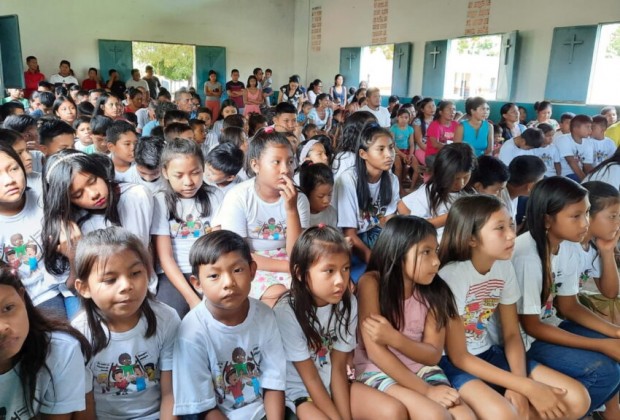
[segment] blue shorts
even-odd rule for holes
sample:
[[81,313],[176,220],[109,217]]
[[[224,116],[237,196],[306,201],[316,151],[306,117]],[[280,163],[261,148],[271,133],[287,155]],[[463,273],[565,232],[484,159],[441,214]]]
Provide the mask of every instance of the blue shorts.
[[[458,390],[469,381],[480,379],[475,376],[468,373],[454,366],[447,356],[443,356],[440,361],[439,365],[443,370],[453,387]],[[503,370],[510,371],[509,365],[505,355],[503,347],[494,345],[486,351],[477,355],[477,357]],[[528,375],[540,364],[534,360],[526,359],[526,367]],[[485,382],[489,386],[502,394],[506,390],[496,385]]]

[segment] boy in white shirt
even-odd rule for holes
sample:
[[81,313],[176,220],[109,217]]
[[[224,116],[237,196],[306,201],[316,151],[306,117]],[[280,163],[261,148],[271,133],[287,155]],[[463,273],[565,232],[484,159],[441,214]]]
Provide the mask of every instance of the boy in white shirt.
[[587,173],[591,171],[594,159],[593,152],[593,148],[591,142],[588,138],[592,130],[592,118],[586,115],[577,115],[571,120],[570,129],[570,134],[566,134],[559,137],[554,141],[560,153],[561,161],[562,176],[566,176],[580,183]]
[[244,180],[239,174],[242,169],[244,158],[244,154],[241,149],[230,143],[223,143],[212,149],[208,154],[205,161],[205,166],[204,179],[207,184],[214,186],[225,194],[229,190],[235,185]]
[[595,115],[592,120],[592,127],[590,140],[593,148],[593,166],[595,167],[613,155],[616,150],[616,146],[612,139],[605,137],[605,132],[608,126],[608,122],[606,117],[601,115]]

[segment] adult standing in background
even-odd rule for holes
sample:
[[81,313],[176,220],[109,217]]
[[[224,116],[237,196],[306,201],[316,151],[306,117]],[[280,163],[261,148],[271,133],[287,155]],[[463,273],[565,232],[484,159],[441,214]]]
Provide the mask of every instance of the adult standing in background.
[[161,86],[160,80],[153,74],[154,68],[150,65],[145,66],[145,75],[142,79],[147,83],[148,87],[148,91],[151,99],[156,100],[159,89]]
[[37,91],[39,82],[44,81],[46,76],[40,72],[38,62],[36,57],[32,56],[28,56],[26,59],[27,69],[24,73],[25,86],[24,93],[24,97],[28,99],[31,96],[32,92]]
[[131,76],[133,77],[126,82],[126,89],[133,88],[143,87],[149,95],[150,96],[149,86],[146,80],[141,79],[141,75],[139,70],[135,68],[131,70]]
[[106,90],[107,90],[116,95],[120,98],[124,97],[124,95],[126,88],[125,84],[121,79],[120,81],[120,76],[116,69],[110,69],[108,73],[109,73],[109,79],[106,84]]
[[67,60],[61,60],[59,67],[59,73],[55,74],[50,77],[49,82],[54,85],[67,85],[72,84],[79,85],[78,81],[71,73],[71,63]]
[[88,71],[88,78],[82,81],[82,87],[83,90],[89,91],[101,88],[101,81],[98,75],[98,70],[92,67]]
[[208,74],[209,79],[204,83],[205,106],[212,111],[212,121],[218,118],[220,111],[220,100],[222,93],[222,87],[221,83],[217,81],[217,73],[211,69]]
[[231,81],[226,82],[226,89],[228,97],[234,102],[238,109],[238,111],[241,115],[243,113],[244,103],[243,97],[245,88],[245,85],[238,80],[240,75],[238,69],[233,69],[231,72]]

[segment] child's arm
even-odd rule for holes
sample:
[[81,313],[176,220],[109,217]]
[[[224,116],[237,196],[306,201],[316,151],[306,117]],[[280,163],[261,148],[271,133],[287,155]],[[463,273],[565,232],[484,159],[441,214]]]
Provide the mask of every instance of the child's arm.
[[360,258],[367,263],[368,263],[370,256],[371,251],[366,245],[359,237],[357,234],[357,228],[343,228],[343,233],[345,237],[350,239],[353,249]]
[[311,358],[300,362],[293,362],[293,363],[303,382],[315,406],[325,414],[330,419],[339,419],[340,415],[337,408],[323,384],[315,365]]
[[174,287],[176,288],[186,301],[191,309],[202,301],[190,285],[185,278],[173,256],[172,242],[169,235],[153,235],[153,245],[160,264],[165,274]]
[[161,371],[160,380],[161,395],[160,414],[159,420],[171,420],[176,419],[176,416],[173,416],[173,412],[174,400],[172,388],[172,373],[171,369],[166,371]]
[[582,181],[585,176],[585,175],[582,169],[579,165],[579,160],[573,156],[566,156],[563,158],[565,158],[569,166],[577,177]]
[[[332,118],[330,115],[325,125],[323,130],[326,132],[329,132],[331,130],[332,124]],[[327,109],[326,112],[328,112]]]
[[284,177],[285,183],[280,192],[280,196],[284,199],[286,214],[286,250],[289,257],[292,253],[293,247],[302,230],[299,212],[297,206],[297,201],[298,195],[297,190],[291,178],[287,176]]
[[484,154],[487,155],[491,155],[493,150],[494,144],[494,128],[492,124],[488,123],[488,120],[487,123],[489,127],[487,141],[487,147],[485,150]]
[[415,151],[415,146],[414,133],[413,133],[408,136],[409,151],[409,157],[411,160],[415,159],[414,153]]
[[340,414],[340,419],[351,419],[350,386],[347,375],[347,363],[350,353],[332,350],[330,354],[331,364],[332,362],[331,375],[331,392],[332,398],[337,410]]
[[556,298],[556,305],[558,310],[566,319],[574,322],[582,326],[595,331],[612,338],[620,339],[620,327],[617,326],[603,319],[590,310],[583,306],[578,300],[577,295],[567,296],[558,296]]
[[283,391],[276,390],[264,389],[264,397],[263,397],[266,416],[267,420],[275,419],[279,420],[284,419],[285,411],[285,400]]
[[618,296],[620,281],[618,270],[615,259],[615,250],[620,236],[620,232],[619,230],[615,237],[609,241],[598,238],[596,240],[596,245],[598,249],[600,260],[600,268],[601,272],[599,278],[594,278],[594,280],[598,289],[602,295],[609,299],[614,299]]
[[260,270],[275,272],[289,272],[289,265],[288,261],[284,260],[278,260],[256,254],[252,254],[252,258],[257,264],[257,268]]
[[554,166],[557,176],[561,176],[561,164],[558,162],[556,162],[555,161]]
[[[425,150],[426,150],[426,146],[423,141],[422,131],[421,126],[415,126],[414,129],[414,137],[415,143],[420,149]],[[425,122],[420,122],[423,123]]]
[[280,103],[284,101],[282,99],[283,97],[282,91],[279,91],[278,94],[277,103]]
[[454,135],[453,142],[456,143],[463,143],[464,129],[462,124],[459,124],[456,129]]

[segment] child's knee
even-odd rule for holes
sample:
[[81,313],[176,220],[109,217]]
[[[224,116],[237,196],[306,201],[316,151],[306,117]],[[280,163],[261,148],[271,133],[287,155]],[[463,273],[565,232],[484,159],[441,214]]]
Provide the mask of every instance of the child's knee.
[[[432,420],[451,420],[452,416],[447,409],[442,406],[438,404],[433,404],[433,406],[425,409],[423,415],[415,418],[422,418]],[[416,414],[421,414],[423,413],[416,412]]]
[[587,412],[591,404],[591,400],[586,388],[577,381],[573,381],[566,386],[567,393],[564,399],[565,402],[569,411],[567,414],[569,418],[582,418]]
[[394,419],[401,419],[405,420],[409,418],[407,409],[404,404],[397,400],[393,398],[387,401],[379,407],[376,407],[376,413],[374,413],[377,418]]
[[483,413],[477,413],[479,418],[488,419],[516,420],[518,420],[518,415],[514,407],[513,407],[507,400],[505,404],[490,404],[486,406]]

